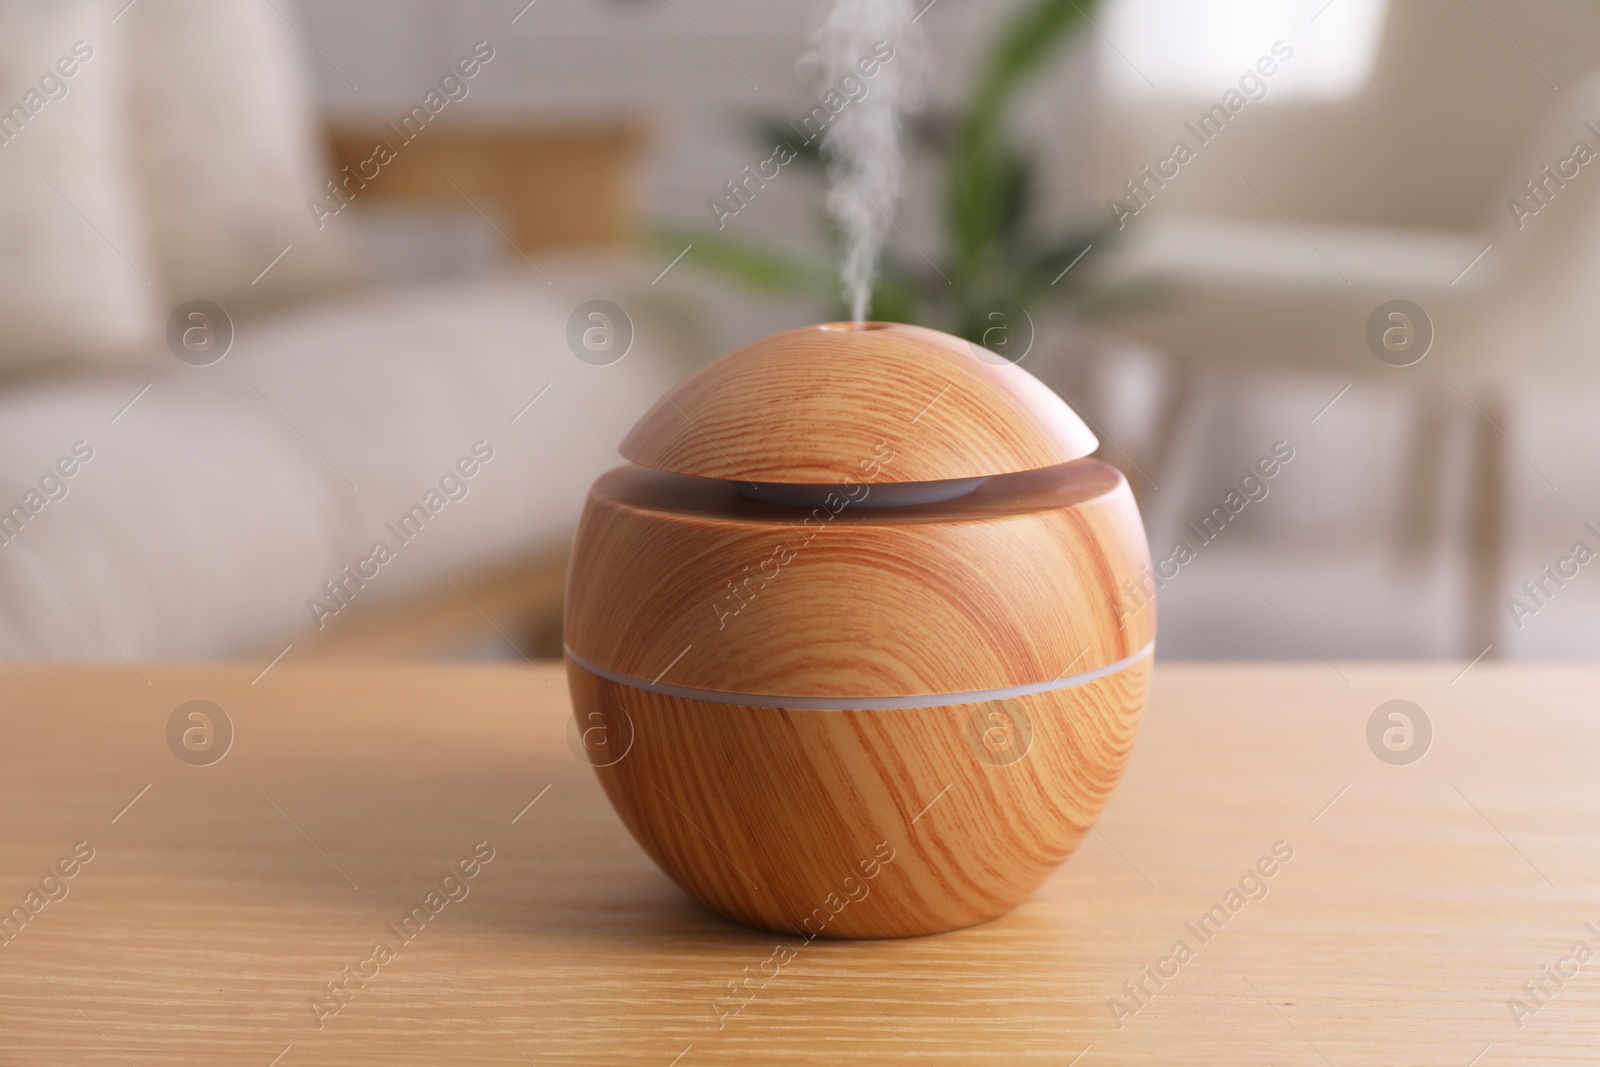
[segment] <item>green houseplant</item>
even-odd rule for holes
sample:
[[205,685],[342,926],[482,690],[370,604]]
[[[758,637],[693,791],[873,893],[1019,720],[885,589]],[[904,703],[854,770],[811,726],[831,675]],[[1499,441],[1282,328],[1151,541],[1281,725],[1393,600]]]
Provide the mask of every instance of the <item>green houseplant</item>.
[[[885,252],[873,293],[872,318],[934,326],[984,344],[989,322],[985,311],[1000,302],[1026,308],[1046,299],[1071,303],[1086,310],[1109,297],[1087,283],[1088,272],[1075,270],[1091,248],[1104,248],[1114,231],[1107,225],[1056,235],[1041,235],[1031,223],[1036,161],[1009,134],[1006,119],[1022,88],[1087,27],[1096,0],[1029,0],[999,31],[981,63],[966,106],[954,115],[926,117],[908,125],[909,152],[937,159],[943,166],[943,249],[937,262],[907,256],[892,246]],[[761,292],[820,297],[842,308],[837,275],[832,263],[734,238],[717,229],[657,228],[651,235],[663,249],[692,246],[684,261],[721,273]],[[799,165],[822,166],[816,141],[799,145],[791,126],[776,123],[760,125],[761,144],[785,144]]]

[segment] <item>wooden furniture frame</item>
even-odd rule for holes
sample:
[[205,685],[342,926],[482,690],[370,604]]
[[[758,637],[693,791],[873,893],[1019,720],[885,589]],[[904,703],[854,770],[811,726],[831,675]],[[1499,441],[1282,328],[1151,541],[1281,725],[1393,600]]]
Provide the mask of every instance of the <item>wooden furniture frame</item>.
[[642,125],[619,121],[587,126],[493,126],[428,128],[405,143],[388,126],[339,124],[329,131],[328,144],[335,170],[357,174],[379,144],[391,145],[396,156],[357,192],[356,201],[470,208],[482,212],[519,249],[623,244],[633,238],[636,211],[635,164],[646,139]]

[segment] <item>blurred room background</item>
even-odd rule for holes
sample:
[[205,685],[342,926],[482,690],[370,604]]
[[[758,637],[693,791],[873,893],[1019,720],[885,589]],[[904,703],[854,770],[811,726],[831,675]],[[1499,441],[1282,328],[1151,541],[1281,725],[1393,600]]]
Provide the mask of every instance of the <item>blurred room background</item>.
[[[805,151],[765,182],[744,176],[803,126],[822,93],[795,72],[817,9],[773,0],[0,0],[0,350],[0,658],[125,661],[228,658],[267,667],[281,656],[532,657],[559,654],[562,564],[587,487],[658,393],[728,348],[775,330],[839,316],[821,172]],[[1600,379],[1593,354],[1600,304],[1600,10],[1579,0],[934,0],[917,19],[935,57],[925,106],[911,124],[914,178],[897,215],[876,311],[974,335],[999,307],[1006,327],[994,348],[1036,374],[1085,415],[1138,494],[1157,567],[1164,657],[1452,660],[1600,658]],[[571,339],[592,301],[608,301],[612,349],[600,355]]]

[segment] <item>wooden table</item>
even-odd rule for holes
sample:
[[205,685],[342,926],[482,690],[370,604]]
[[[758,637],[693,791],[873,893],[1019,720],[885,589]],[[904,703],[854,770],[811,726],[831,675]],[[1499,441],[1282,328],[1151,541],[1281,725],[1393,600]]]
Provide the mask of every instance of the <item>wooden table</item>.
[[[1588,961],[1515,1025],[1508,1003],[1581,940],[1600,952],[1600,674],[1593,668],[1472,666],[1353,667],[1160,664],[1139,749],[1099,829],[1032,901],[1004,919],[960,933],[888,943],[806,943],[730,926],[702,911],[659,874],[630,839],[566,741],[567,701],[559,667],[355,666],[283,662],[252,683],[260,668],[121,668],[10,668],[0,671],[0,911],[22,904],[42,883],[55,895],[0,945],[0,1064],[612,1064],[963,1063],[1466,1064],[1593,1063],[1600,1059],[1600,956]],[[1427,757],[1407,767],[1384,764],[1367,747],[1366,724],[1377,705],[1401,697],[1425,708],[1435,731]],[[223,707],[236,732],[227,756],[207,767],[180,762],[166,740],[173,709],[197,697]],[[1281,840],[1294,851],[1208,940],[1190,928]],[[432,915],[425,897],[464,856],[474,876],[443,882],[455,896]],[[896,848],[921,848],[938,834],[938,810],[906,829]],[[324,983],[374,968],[377,975],[334,1001]],[[426,908],[408,942],[391,928],[416,904]],[[1145,965],[1172,973],[1157,989]],[[59,860],[74,876],[45,878]]]

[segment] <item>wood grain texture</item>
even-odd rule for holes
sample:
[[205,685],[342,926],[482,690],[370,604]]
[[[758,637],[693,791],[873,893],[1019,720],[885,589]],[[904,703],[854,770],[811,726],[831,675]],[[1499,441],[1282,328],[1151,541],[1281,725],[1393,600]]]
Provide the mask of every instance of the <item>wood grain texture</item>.
[[888,508],[843,505],[823,518],[747,500],[731,484],[624,467],[601,478],[592,492],[576,538],[567,594],[565,640],[582,659],[607,671],[699,689],[786,696],[869,696],[964,692],[1038,683],[1103,667],[1144,648],[1155,635],[1155,606],[1122,616],[1124,582],[1136,581],[1150,559],[1136,507],[1121,473],[1097,460],[1085,459],[1050,469],[993,479],[965,497],[934,504]]
[[[633,835],[676,881],[717,913],[785,935],[875,939],[948,931],[1003,915],[1029,894],[1092,828],[1125,764],[1143,707],[1149,660],[1088,685],[981,706],[959,696],[916,711],[799,711],[780,702],[802,696],[858,698],[961,694],[1038,685],[1112,665],[1149,645],[1155,612],[1119,610],[1150,559],[1133,497],[1121,473],[1085,456],[1098,445],[1077,415],[1031,375],[962,340],[920,327],[834,324],[774,334],[721,358],[663,397],[626,438],[620,452],[639,465],[605,475],[591,492],[575,543],[566,600],[573,700],[602,736],[626,729],[626,756],[596,769]],[[875,507],[873,488],[984,476],[976,490],[934,504]],[[811,508],[752,503],[737,481],[838,486]],[[892,839],[931,803],[949,796],[951,829],[919,851],[900,852]],[[1025,755],[999,772],[979,739],[992,729],[1028,733]],[[670,676],[669,686],[777,699],[779,708],[746,707],[645,690]]]
[[[91,840],[97,856],[0,954],[0,1061],[11,1067],[251,1065],[434,1064],[730,1065],[943,1064],[1158,1065],[1327,1067],[1588,1065],[1600,1044],[1600,973],[1588,965],[1518,1030],[1505,1003],[1600,921],[1600,668],[1488,664],[1357,665],[1158,664],[1138,745],[1099,826],[1031,898],[1002,918],[957,933],[896,941],[801,942],[726,923],[693,904],[628,837],[591,770],[567,748],[569,708],[558,663],[531,667],[296,664],[293,652],[252,686],[265,662],[211,667],[102,667],[0,668],[0,908],[10,909],[77,840]],[[480,839],[498,850],[464,901],[450,904],[321,1030],[307,1005]],[[1293,845],[1295,858],[1120,1029],[1107,1002],[1152,964],[1279,839]],[[222,704],[238,728],[232,752],[211,768],[180,764],[163,738],[173,708],[199,696]],[[1379,763],[1363,737],[1373,708],[1397,696],[1418,702],[1436,727],[1431,751],[1411,767]],[[917,839],[942,828],[943,800],[909,830]]]
[[1091,431],[1069,407],[1032,375],[985,350],[942,332],[910,325],[873,323],[860,330],[838,323],[786,331],[755,341],[713,362],[671,390],[648,411],[619,447],[623,457],[643,466],[687,475],[768,483],[842,484],[848,479],[862,480],[861,465],[885,437],[898,442],[898,455],[874,480],[885,482],[937,481],[1016,472],[1051,466],[1089,455],[1099,445]]
[[1120,672],[1084,685],[1001,702],[891,711],[826,711],[752,708],[671,698],[612,683],[567,664],[579,724],[602,731],[586,746],[608,795],[636,839],[675,881],[715,911],[743,923],[802,938],[884,938],[944,932],[995,918],[1021,903],[1074,850],[1101,813],[1131,753],[1151,671],[1149,657]]

